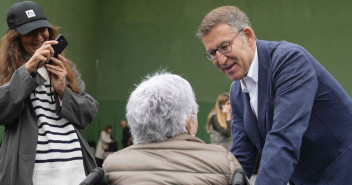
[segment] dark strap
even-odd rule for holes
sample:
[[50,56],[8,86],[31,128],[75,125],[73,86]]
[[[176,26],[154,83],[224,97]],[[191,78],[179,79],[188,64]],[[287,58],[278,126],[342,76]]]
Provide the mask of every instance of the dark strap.
[[247,178],[246,177],[244,170],[241,168],[239,168],[234,171],[234,175],[232,185],[250,185],[250,184]]

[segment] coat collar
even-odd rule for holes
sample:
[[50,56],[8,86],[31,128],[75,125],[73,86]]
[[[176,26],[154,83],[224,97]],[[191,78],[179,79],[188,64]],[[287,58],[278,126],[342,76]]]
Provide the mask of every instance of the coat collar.
[[168,139],[168,141],[179,140],[183,140],[195,142],[204,143],[202,140],[196,137],[192,136],[188,134],[182,134],[177,136],[176,136],[172,138]]

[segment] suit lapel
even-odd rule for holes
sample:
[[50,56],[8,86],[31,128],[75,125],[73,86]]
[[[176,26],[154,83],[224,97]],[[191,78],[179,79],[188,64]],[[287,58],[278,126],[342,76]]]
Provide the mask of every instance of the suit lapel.
[[250,102],[249,94],[247,93],[242,92],[244,97],[244,104],[243,102],[244,109],[244,113],[243,120],[245,124],[244,125],[246,131],[248,135],[252,140],[254,145],[259,149],[263,146],[263,138],[260,136],[262,135],[260,130],[259,127],[258,122],[254,113],[251,107]]
[[266,103],[268,100],[268,90],[269,69],[271,61],[271,59],[269,55],[268,49],[264,41],[258,40],[257,42],[258,62],[258,92],[258,126],[264,138],[266,134],[265,130],[265,125],[266,125],[265,121],[266,109]]
[[[250,102],[250,98],[248,93],[243,93],[245,97],[244,100],[244,114],[245,114],[244,116],[246,120],[245,122],[256,123],[257,123],[256,117],[252,109]],[[254,125],[257,127],[257,124]]]

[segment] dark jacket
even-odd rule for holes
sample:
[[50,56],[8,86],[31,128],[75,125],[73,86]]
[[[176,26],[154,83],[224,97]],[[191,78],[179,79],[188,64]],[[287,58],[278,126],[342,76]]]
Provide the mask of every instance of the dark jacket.
[[257,44],[258,58],[258,122],[252,111],[248,94],[242,92],[240,81],[233,82],[231,89],[230,96],[234,120],[232,124],[232,129],[234,141],[232,151],[245,170],[247,175],[251,176],[258,151],[262,151],[262,156],[256,184],[261,185],[284,185],[291,179],[295,185],[304,184],[314,185],[351,184],[352,180],[352,133],[352,100],[335,79],[302,47],[288,42],[271,42],[258,40]]
[[[0,150],[0,185],[32,185],[32,177],[35,159],[38,136],[38,125],[32,105],[29,99],[29,96],[37,86],[44,84],[45,79],[38,74],[35,78],[29,75],[23,64],[13,75],[10,81],[0,87],[0,125],[4,125],[5,129]],[[96,167],[95,161],[88,144],[82,135],[79,130],[88,126],[93,119],[97,111],[98,106],[98,102],[89,95],[85,93],[85,85],[75,67],[74,70],[76,74],[78,86],[80,89],[80,93],[74,93],[66,86],[61,108],[57,95],[55,93],[56,109],[56,114],[70,121],[73,125],[76,131],[81,144],[84,166],[87,174]]]

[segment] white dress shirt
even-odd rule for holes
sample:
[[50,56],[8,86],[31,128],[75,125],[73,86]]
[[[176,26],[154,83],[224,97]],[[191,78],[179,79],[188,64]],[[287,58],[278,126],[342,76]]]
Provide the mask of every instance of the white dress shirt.
[[258,106],[258,60],[257,47],[256,49],[254,58],[250,66],[248,71],[247,76],[240,80],[242,89],[243,92],[248,93],[249,93],[251,107],[253,111],[257,118],[258,118],[258,110],[257,112]]

